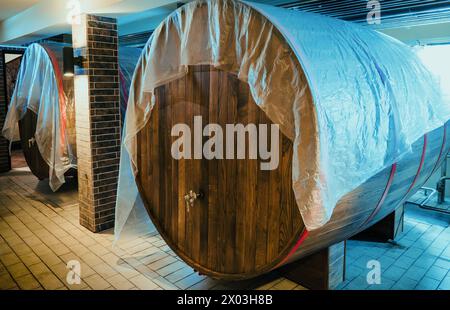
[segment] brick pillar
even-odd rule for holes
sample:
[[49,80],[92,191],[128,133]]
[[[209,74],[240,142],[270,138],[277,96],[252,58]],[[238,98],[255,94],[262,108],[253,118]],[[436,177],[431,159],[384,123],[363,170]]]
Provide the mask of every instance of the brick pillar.
[[120,129],[121,131],[119,80],[118,67],[117,28],[116,19],[87,15],[81,17],[81,24],[73,26],[75,55],[83,54],[86,59],[83,70],[76,70],[75,89],[78,171],[80,216],[80,224],[92,231],[97,232],[110,228],[114,225],[115,206],[118,178],[120,147]]
[[0,50],[0,173],[10,171],[11,167],[9,152],[9,143],[6,139],[1,136],[1,131],[4,125],[7,109],[7,102],[5,68],[5,62],[4,51]]

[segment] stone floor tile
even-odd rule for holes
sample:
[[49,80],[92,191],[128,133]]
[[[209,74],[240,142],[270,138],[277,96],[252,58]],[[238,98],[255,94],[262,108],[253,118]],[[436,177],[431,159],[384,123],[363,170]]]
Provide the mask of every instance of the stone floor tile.
[[29,266],[30,271],[32,272],[35,277],[36,277],[41,274],[50,272],[50,269],[43,263],[42,262]]
[[427,277],[432,278],[438,281],[442,281],[448,273],[449,269],[445,269],[434,265],[428,269],[427,274],[426,272]]
[[95,245],[89,247],[89,250],[94,253],[100,257],[104,256],[103,255],[111,253],[110,250],[99,244],[95,244]]
[[177,261],[177,259],[172,257],[173,256],[168,256],[166,257],[161,259],[146,266],[153,270],[158,270],[172,263]]
[[164,277],[168,275],[181,269],[187,265],[183,262],[178,260],[164,267],[157,270],[157,273]]
[[49,246],[53,253],[54,253],[58,256],[64,255],[65,254],[70,253],[71,250],[67,247],[61,243],[59,241],[58,243],[51,245],[49,245]]
[[30,247],[25,243],[23,242],[20,243],[14,246],[14,251],[18,256],[27,254],[32,253],[32,251]]
[[414,265],[420,267],[425,268],[427,269],[431,267],[437,259],[437,257],[426,253],[425,253],[419,257],[414,263]]
[[158,288],[158,285],[157,285],[152,281],[143,275],[140,274],[136,276],[129,279],[129,281],[133,283],[136,287],[142,290],[153,290]]
[[126,264],[122,263],[117,265],[113,268],[116,270],[127,279],[134,277],[135,277],[140,274],[140,273],[129,265],[125,263]]
[[108,253],[103,255],[102,254],[101,259],[105,262],[110,266],[113,267],[117,265],[120,260],[119,256],[118,256],[113,253]]
[[20,262],[20,260],[18,256],[14,253],[8,253],[3,255],[2,256],[1,254],[0,259],[5,266],[8,266],[16,264]]
[[[212,289],[216,286],[219,285],[220,281],[210,278],[206,278],[188,288],[190,290],[208,290]],[[273,288],[276,284],[272,285],[269,287]],[[276,283],[278,283],[282,281],[284,279],[278,279],[281,280]],[[262,289],[257,287],[256,287],[255,289]]]
[[40,258],[34,253],[27,253],[29,254],[21,255],[19,256],[20,260],[27,266],[29,267],[30,266],[38,263],[41,262]]
[[450,277],[447,277],[443,279],[438,288],[438,289],[443,290],[450,290]]
[[44,244],[42,243],[37,245],[31,246],[31,247],[34,253],[35,253],[39,256],[44,255],[46,254],[51,253],[51,249],[47,246]]
[[29,274],[28,274],[15,279],[19,287],[24,290],[33,290],[39,288],[41,288],[41,286],[37,280],[35,279],[33,275]]
[[153,263],[159,260],[170,256],[166,253],[158,250],[159,251],[155,253],[148,256],[139,258],[139,261],[144,264],[148,265]]
[[352,280],[346,285],[345,285],[343,289],[346,290],[362,290],[366,289],[369,285],[367,282],[366,276],[362,275],[360,275]]
[[199,282],[205,278],[205,276],[201,276],[196,273],[194,273],[190,275],[175,283],[175,285],[182,289],[186,289],[194,285]]
[[128,290],[134,287],[134,285],[123,276],[121,274],[117,274],[107,279],[106,279],[113,287],[119,290]]
[[[0,177],[0,278],[9,289],[25,288],[30,289],[170,289],[178,288],[205,289],[265,288],[270,289],[305,289],[299,285],[278,276],[239,282],[223,282],[199,275],[179,259],[157,233],[139,237],[129,242],[119,242],[114,248],[112,243],[114,238],[112,229],[99,234],[94,234],[78,224],[78,206],[76,202],[67,203],[67,199],[58,209],[52,204],[41,203],[47,198],[36,192],[36,180],[31,174],[27,176]],[[347,245],[347,271],[346,280],[340,287],[346,289],[367,289],[371,290],[416,288],[417,289],[448,289],[450,283],[448,271],[450,267],[450,227],[441,220],[434,220],[425,216],[411,217],[407,207],[404,229],[404,233],[400,234],[397,243],[378,243],[355,241],[349,241]],[[365,277],[367,273],[366,263],[375,258],[381,263],[382,274],[381,285],[368,285]],[[73,259],[81,262],[81,285],[72,287],[66,283],[67,269],[66,262]],[[29,200],[33,195],[37,195],[35,200]],[[28,270],[33,274],[22,274]]]
[[30,274],[30,272],[26,266],[21,262],[18,263],[13,265],[9,265],[7,268],[13,278],[15,279],[25,275]]
[[418,283],[418,281],[414,280],[411,279],[406,277],[403,277],[395,283],[391,288],[393,290],[413,290],[416,286]]
[[45,254],[39,256],[42,261],[48,266],[50,267],[57,264],[62,263],[62,261],[57,255],[52,252],[49,252]]
[[[284,279],[282,278],[276,278],[278,279],[273,279],[273,280],[262,285],[257,288],[257,290],[268,290],[270,289],[278,283]],[[215,287],[218,285],[214,286]]]
[[283,280],[275,285],[272,289],[277,290],[291,290],[297,286],[297,283],[291,281],[287,279],[283,279]]
[[382,278],[381,283],[379,284],[368,284],[370,285],[366,288],[369,290],[390,290],[395,283],[395,281],[386,278]]
[[194,273],[194,270],[188,266],[184,266],[183,268],[172,273],[166,276],[165,278],[169,281],[174,283],[190,275],[190,274]]
[[0,275],[0,290],[4,290],[13,289],[16,287],[16,284],[12,277],[8,274],[10,273],[4,273]]
[[4,243],[0,244],[0,256],[7,254],[14,252],[13,251],[8,245],[5,241]]
[[450,270],[450,260],[445,259],[441,258],[436,258],[438,259],[434,262],[434,266],[437,266],[445,269]]
[[81,259],[85,262],[91,267],[104,263],[98,256],[91,252],[88,252],[81,255],[80,254]]
[[101,276],[106,279],[107,278],[109,278],[117,274],[117,271],[108,265],[104,262],[101,262],[101,263],[97,265],[92,267],[93,270]]
[[415,261],[416,260],[407,256],[406,257],[406,252],[394,262],[393,266],[396,266],[405,269],[407,269],[412,266]]
[[382,278],[385,278],[390,279],[395,281],[396,280],[400,279],[406,271],[406,269],[396,266],[392,265],[394,266],[389,267],[385,272],[382,272]]
[[427,269],[421,267],[413,266],[412,266],[405,272],[404,276],[410,279],[415,281],[419,281],[425,274],[428,274]]
[[440,283],[438,280],[425,276],[419,282],[415,288],[417,290],[436,290]]
[[44,289],[49,290],[54,290],[62,287],[65,285],[51,272],[44,272],[39,274],[35,275],[37,279]]
[[412,247],[405,251],[404,255],[413,259],[415,259],[419,257],[424,251],[423,249],[415,248],[416,247]]
[[109,283],[99,275],[98,274],[94,274],[88,277],[83,277],[83,279],[92,289],[97,290],[102,290],[108,288],[111,284]]
[[152,277],[151,280],[159,287],[165,290],[177,290],[178,288],[176,285],[164,278],[165,277],[159,276],[161,277]]

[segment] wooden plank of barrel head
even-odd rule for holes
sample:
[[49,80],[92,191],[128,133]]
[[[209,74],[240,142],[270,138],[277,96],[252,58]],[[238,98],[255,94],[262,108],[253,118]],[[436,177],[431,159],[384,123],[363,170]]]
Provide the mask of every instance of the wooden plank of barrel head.
[[[285,136],[280,139],[280,164],[278,169],[270,171],[260,171],[258,160],[224,160],[188,159],[174,160],[171,155],[171,146],[174,139],[171,135],[171,127],[178,123],[186,123],[193,129],[193,117],[201,115],[204,123],[217,123],[225,128],[225,124],[270,123],[264,113],[254,104],[247,85],[239,81],[234,75],[205,66],[199,66],[190,71],[187,77],[158,88],[157,93],[158,103],[147,126],[139,135],[139,181],[151,213],[170,243],[176,247],[182,257],[194,264],[198,261],[211,270],[217,269],[217,276],[232,269],[241,272],[253,272],[254,265],[263,267],[278,257],[281,251],[286,255],[302,227],[302,223],[295,201],[291,180],[291,170],[292,144]],[[194,207],[187,209],[184,195],[190,190],[198,191],[200,188],[206,196],[196,202]],[[157,146],[149,153],[148,145]],[[151,168],[146,164],[152,162]]]
[[[202,116],[203,125],[216,123],[225,128],[225,124],[272,124],[264,112],[254,103],[247,84],[237,79],[234,74],[207,66],[192,66],[185,77],[156,88],[156,104],[149,121],[137,136],[138,154],[138,173],[136,180],[148,212],[162,236],[173,250],[193,268],[204,274],[223,279],[244,279],[268,272],[274,268],[313,253],[350,237],[379,221],[390,213],[419,187],[423,184],[449,150],[450,142],[443,127],[435,130],[413,144],[412,150],[393,166],[386,168],[340,200],[329,223],[305,236],[303,223],[293,194],[291,172],[292,142],[280,133],[280,162],[277,169],[266,171],[259,169],[260,159],[200,159],[174,159],[171,155],[171,145],[178,137],[171,136],[171,129],[175,124],[184,123],[194,129],[194,116]],[[191,190],[204,195],[188,208],[184,197]],[[246,138],[247,150],[250,141]]]

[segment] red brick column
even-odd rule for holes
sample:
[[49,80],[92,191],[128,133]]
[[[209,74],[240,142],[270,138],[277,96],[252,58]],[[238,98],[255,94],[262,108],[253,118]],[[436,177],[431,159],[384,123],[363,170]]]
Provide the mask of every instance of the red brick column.
[[114,225],[115,204],[118,179],[120,148],[120,132],[121,128],[120,107],[119,78],[118,68],[117,25],[115,19],[88,15],[84,15],[80,25],[73,25],[74,35],[85,34],[80,48],[80,41],[74,37],[75,55],[83,54],[86,59],[83,72],[78,72],[75,78],[75,91],[77,146],[80,216],[80,224],[94,232],[110,228]]
[[1,136],[1,131],[3,127],[6,115],[7,109],[7,96],[6,92],[5,69],[5,62],[4,51],[0,49],[0,173],[10,171],[11,167],[9,152],[9,144],[7,140]]

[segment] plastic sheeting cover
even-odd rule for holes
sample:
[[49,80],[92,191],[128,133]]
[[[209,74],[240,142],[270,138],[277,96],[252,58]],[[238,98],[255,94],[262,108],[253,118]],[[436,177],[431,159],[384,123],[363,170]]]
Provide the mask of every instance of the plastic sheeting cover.
[[[115,217],[115,223],[114,228],[117,242],[120,235],[120,242],[125,242],[136,236],[154,232],[155,229],[147,214],[132,174],[129,165],[130,160],[127,152],[121,147],[119,179],[128,180],[128,182],[121,182],[118,187],[117,194],[117,204],[122,207],[116,208]],[[120,83],[121,105],[121,115],[123,121],[127,105],[129,90],[131,85],[133,74],[142,51],[142,49],[129,47],[119,47],[119,63],[120,69],[119,73]]]
[[[134,170],[120,176],[119,184],[127,183],[136,174],[136,135],[149,119],[155,100],[153,94],[156,87],[186,75],[189,65],[208,64],[236,72],[239,78],[248,83],[254,100],[271,120],[279,124],[284,134],[293,140],[294,148],[292,172],[293,188],[301,215],[308,230],[316,229],[327,223],[338,200],[377,173],[389,166],[410,150],[411,144],[424,134],[443,125],[450,117],[450,105],[443,98],[432,76],[409,47],[387,36],[350,23],[314,14],[246,2],[212,0],[191,2],[175,11],[154,31],[145,48],[135,73],[127,109],[125,137],[123,145],[129,153],[131,163],[121,162],[121,168]],[[274,27],[280,30],[302,68],[297,70],[281,46],[278,54],[270,46],[274,36]],[[267,19],[256,32],[251,26],[260,13]],[[305,134],[304,119],[314,121],[317,129]],[[309,103],[313,105],[313,112],[305,117]],[[314,99],[307,101],[308,90]],[[314,141],[319,141],[314,151]],[[318,136],[308,138],[309,134]]]
[[126,109],[128,100],[129,90],[131,84],[134,71],[142,51],[143,50],[139,48],[129,47],[119,47],[119,69],[120,91],[120,99],[121,117],[123,122],[125,117]]
[[49,45],[45,47],[39,44],[32,44],[27,48],[22,61],[15,88],[2,132],[3,136],[10,141],[16,141],[20,140],[18,121],[24,117],[28,109],[37,114],[36,130],[34,135],[39,151],[49,167],[49,185],[54,192],[65,182],[64,173],[71,168],[76,168],[76,155],[71,142],[71,138],[66,126],[67,116],[74,109],[73,102],[73,93],[66,93],[61,78],[61,71],[54,66],[61,66],[61,59],[57,59],[62,53],[62,45]]

